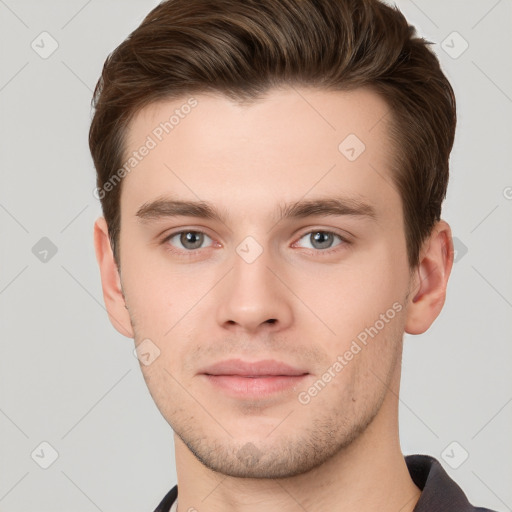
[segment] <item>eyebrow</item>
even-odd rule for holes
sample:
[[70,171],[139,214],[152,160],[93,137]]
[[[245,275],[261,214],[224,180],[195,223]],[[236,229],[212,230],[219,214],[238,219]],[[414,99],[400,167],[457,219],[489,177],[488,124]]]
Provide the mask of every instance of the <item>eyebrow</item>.
[[[345,197],[328,198],[303,200],[278,206],[279,213],[278,222],[284,219],[293,218],[303,218],[313,216],[349,216],[364,217],[375,220],[377,216],[374,207],[357,198]],[[219,221],[226,224],[228,216],[225,211],[218,210],[213,204],[203,201],[185,201],[168,198],[160,198],[144,204],[138,209],[136,216],[143,222],[178,216],[186,216]]]

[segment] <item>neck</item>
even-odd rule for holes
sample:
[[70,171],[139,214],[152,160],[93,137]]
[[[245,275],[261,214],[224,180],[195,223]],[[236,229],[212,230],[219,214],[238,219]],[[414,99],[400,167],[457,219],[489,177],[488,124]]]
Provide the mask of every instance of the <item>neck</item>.
[[212,471],[199,462],[182,441],[175,435],[176,462],[178,481],[178,502],[179,512],[191,510],[217,512],[255,512],[265,508],[265,512],[296,512],[299,507],[305,510],[341,510],[345,512],[358,512],[362,510],[369,512],[412,512],[420,496],[421,492],[412,481],[399,445],[398,430],[398,400],[396,394],[389,392],[378,414],[364,432],[348,446],[341,450],[323,464],[303,474],[281,479],[256,479],[231,477]]

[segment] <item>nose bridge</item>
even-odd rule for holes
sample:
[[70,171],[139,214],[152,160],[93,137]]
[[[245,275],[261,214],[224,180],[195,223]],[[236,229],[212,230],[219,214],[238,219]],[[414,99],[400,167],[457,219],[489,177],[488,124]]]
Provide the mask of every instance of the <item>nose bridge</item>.
[[286,295],[286,289],[270,268],[279,267],[276,258],[266,244],[262,244],[252,236],[247,236],[235,249],[232,259],[233,269],[223,290],[224,295],[220,301],[219,322],[225,325],[236,325],[247,330],[254,330],[263,325],[274,325],[276,329],[288,325],[292,317],[291,303]]
[[272,256],[266,246],[265,250],[253,237],[249,237],[239,244],[236,249],[236,254],[233,258],[233,273],[234,289],[243,296],[251,296],[255,297],[259,294],[270,294],[272,288],[272,284],[269,278],[271,274],[268,267],[272,267]]

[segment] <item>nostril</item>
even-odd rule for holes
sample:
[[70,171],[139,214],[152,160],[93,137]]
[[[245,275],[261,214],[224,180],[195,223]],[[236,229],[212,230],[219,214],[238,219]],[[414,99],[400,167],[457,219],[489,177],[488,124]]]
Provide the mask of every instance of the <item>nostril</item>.
[[265,322],[273,324],[278,320],[275,319],[270,319]]

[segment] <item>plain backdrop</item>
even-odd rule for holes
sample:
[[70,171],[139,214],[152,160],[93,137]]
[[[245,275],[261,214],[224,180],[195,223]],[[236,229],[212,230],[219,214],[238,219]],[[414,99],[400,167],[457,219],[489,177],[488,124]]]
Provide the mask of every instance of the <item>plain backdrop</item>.
[[[139,24],[156,0],[0,0],[0,252],[0,349],[0,512],[38,512],[151,511],[176,481],[172,433],[150,397],[133,353],[133,341],[122,337],[110,325],[104,307],[92,240],[93,222],[101,213],[94,195],[95,175],[87,145],[91,95],[107,55]],[[434,48],[455,90],[458,103],[458,129],[451,161],[451,179],[443,217],[452,225],[457,254],[444,311],[426,334],[405,337],[400,418],[401,440],[404,453],[427,453],[437,457],[474,503],[501,511],[512,510],[512,334],[512,129],[512,2],[508,0],[400,0],[397,4],[421,35],[434,43]]]

